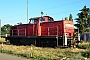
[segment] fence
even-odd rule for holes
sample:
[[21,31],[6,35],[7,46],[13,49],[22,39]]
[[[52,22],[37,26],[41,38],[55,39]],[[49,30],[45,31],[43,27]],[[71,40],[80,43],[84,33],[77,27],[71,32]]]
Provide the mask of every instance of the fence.
[[7,37],[7,34],[3,35],[0,35],[1,38],[3,38]]

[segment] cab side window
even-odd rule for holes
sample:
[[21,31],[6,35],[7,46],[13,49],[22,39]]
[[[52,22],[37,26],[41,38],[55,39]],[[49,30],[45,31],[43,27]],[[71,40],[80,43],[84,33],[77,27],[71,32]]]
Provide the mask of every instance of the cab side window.
[[48,22],[52,22],[53,21],[49,19]]
[[40,18],[40,21],[43,22],[45,21],[45,18]]
[[38,20],[34,20],[34,24],[37,24],[38,22]]

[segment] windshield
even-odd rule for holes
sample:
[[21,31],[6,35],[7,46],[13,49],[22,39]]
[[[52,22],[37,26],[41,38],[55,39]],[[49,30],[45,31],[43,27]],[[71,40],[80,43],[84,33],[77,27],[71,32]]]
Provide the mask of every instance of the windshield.
[[30,20],[29,24],[37,24],[38,21],[36,20]]

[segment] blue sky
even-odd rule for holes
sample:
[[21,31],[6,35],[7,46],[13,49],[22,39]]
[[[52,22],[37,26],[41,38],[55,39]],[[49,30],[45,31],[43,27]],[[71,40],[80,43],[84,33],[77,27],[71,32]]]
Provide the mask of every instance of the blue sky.
[[[46,14],[52,17],[56,20],[61,20],[63,18],[64,20],[65,17],[69,17],[70,12],[73,16],[73,20],[74,19],[77,17],[77,13],[78,13],[80,9],[82,9],[85,4],[89,9],[90,7],[90,5],[89,0],[28,0],[28,18],[41,16],[40,12],[43,11],[45,16]],[[0,12],[1,26],[6,25],[4,24],[9,24],[14,25],[20,22],[25,23],[27,23],[26,16],[26,0],[0,0]]]

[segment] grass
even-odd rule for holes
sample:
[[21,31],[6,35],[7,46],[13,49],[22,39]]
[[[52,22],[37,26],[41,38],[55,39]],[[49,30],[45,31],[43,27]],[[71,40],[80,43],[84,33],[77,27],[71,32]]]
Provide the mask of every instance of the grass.
[[5,39],[6,38],[0,38],[0,44],[2,42],[6,42]]
[[[72,48],[67,48],[63,49],[59,48],[45,48],[32,46],[32,51],[30,50],[31,46],[20,46],[12,45],[8,45],[4,44],[3,52],[1,49],[1,43],[0,45],[0,52],[2,53],[13,54],[19,56],[25,57],[28,58],[32,58],[40,60],[51,60],[56,59],[63,58],[67,57],[65,58],[70,58],[70,60],[74,60],[74,58],[84,58],[81,54],[81,52],[84,52],[88,49],[84,49]],[[3,39],[1,39],[0,42],[5,42],[5,40]]]

